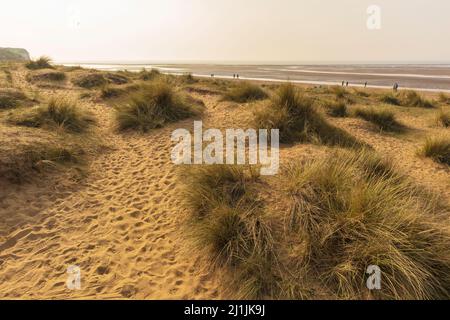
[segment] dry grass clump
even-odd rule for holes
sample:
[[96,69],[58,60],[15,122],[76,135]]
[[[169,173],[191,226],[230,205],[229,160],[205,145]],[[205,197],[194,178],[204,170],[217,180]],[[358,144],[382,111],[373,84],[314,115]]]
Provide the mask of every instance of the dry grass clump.
[[35,72],[27,74],[27,80],[30,82],[61,82],[66,80],[67,78],[66,74],[64,72],[51,70],[40,70]]
[[52,59],[46,56],[41,56],[40,58],[34,61],[32,61],[28,62],[25,66],[27,66],[25,67],[31,70],[44,69],[51,69],[53,68],[52,63]]
[[341,99],[345,98],[348,94],[347,90],[343,87],[339,86],[335,86],[331,87],[331,92],[335,94],[336,98],[337,99]]
[[323,289],[340,298],[350,298],[355,299],[366,297],[369,293],[366,287],[366,270],[369,265],[377,265],[381,270],[381,279],[382,289],[370,292],[374,298],[391,299],[448,299],[450,292],[450,250],[450,237],[448,208],[441,206],[435,197],[414,186],[403,177],[395,173],[391,164],[364,150],[353,155],[348,152],[340,152],[329,156],[321,160],[315,160],[305,164],[296,163],[288,167],[283,177],[284,184],[291,199],[291,208],[286,218],[287,239],[291,239],[291,246],[286,259],[290,272],[294,275],[302,274],[305,278],[318,278]]
[[427,138],[422,146],[418,151],[419,155],[431,158],[435,161],[441,163],[445,164],[450,165],[450,135],[445,135],[436,136]]
[[[181,177],[185,187],[183,195],[192,213],[188,227],[195,241],[196,249],[206,250],[214,266],[225,267],[240,298],[298,299],[312,297],[398,299],[448,299],[450,295],[450,247],[449,210],[436,196],[414,185],[403,175],[398,173],[393,163],[366,149],[355,152],[338,150],[323,158],[301,163],[297,162],[287,165],[275,182],[265,182],[252,167],[223,165],[187,167]],[[367,268],[370,264],[381,268],[381,290],[369,291],[366,286]],[[268,212],[267,203],[273,203],[272,196],[283,204],[283,209]],[[262,192],[273,187],[271,194]]]
[[116,73],[110,73],[93,72],[89,73],[84,73],[79,75],[75,77],[72,81],[75,85],[86,89],[90,89],[94,88],[103,87],[109,84],[121,85],[127,83],[130,81],[128,77],[122,74]]
[[32,127],[60,128],[66,131],[77,133],[83,132],[95,121],[91,114],[88,111],[77,105],[75,101],[62,97],[53,97],[47,103],[28,110],[21,110],[10,115],[8,121],[17,125]]
[[315,142],[330,145],[338,145],[346,147],[355,147],[361,144],[352,136],[346,132],[329,124],[317,110],[313,103],[313,100],[303,95],[301,91],[289,83],[281,85],[269,104],[255,112],[255,127],[265,129],[280,129],[280,141],[286,143],[290,143],[298,141],[305,142]]
[[381,109],[376,109],[373,107],[368,108],[357,108],[354,112],[356,116],[361,118],[374,124],[379,130],[384,131],[397,132],[401,131],[404,127],[396,120],[395,115],[392,111],[383,108]]
[[379,97],[379,101],[383,103],[393,105],[400,106],[401,104],[398,98],[399,97],[397,97],[391,93],[389,94],[384,94]]
[[140,80],[149,81],[154,80],[163,74],[157,69],[152,69],[149,71],[148,71],[145,69],[143,69],[139,74],[139,78]]
[[22,103],[27,100],[27,98],[25,94],[21,91],[17,89],[0,89],[0,110],[4,109],[13,108],[18,106]]
[[331,102],[324,102],[323,105],[327,114],[333,117],[346,117],[348,114],[347,109],[347,105],[342,101],[335,101]]
[[439,95],[439,101],[442,103],[446,104],[450,104],[450,97],[447,95],[441,92]]
[[170,122],[175,122],[187,118],[201,114],[202,110],[202,106],[191,98],[175,89],[165,82],[158,82],[142,86],[137,92],[131,94],[115,108],[115,114],[117,123],[120,130],[131,129],[140,130],[144,132],[155,128],[159,128]]
[[445,128],[450,127],[450,112],[446,112],[442,109],[439,109],[441,110],[437,113],[435,121],[438,126],[447,127]]
[[[82,166],[84,162],[84,150],[80,145],[72,143],[67,143],[67,139],[62,143],[57,141],[47,142],[36,142],[30,145],[16,146],[13,152],[9,153],[7,157],[0,157],[0,174],[1,180],[5,180],[14,183],[23,183],[32,178],[35,174],[47,172],[65,165],[76,166]],[[79,169],[82,167],[76,167]]]
[[405,91],[401,93],[399,97],[401,104],[401,105],[410,107],[429,108],[434,108],[434,104],[420,95],[416,92],[411,90],[407,91]]
[[181,77],[182,82],[188,84],[192,84],[198,82],[198,80],[194,77],[192,73],[185,73],[187,74],[183,74]]
[[184,195],[188,205],[193,210],[190,222],[190,231],[195,241],[196,248],[207,251],[214,266],[229,268],[233,287],[237,289],[240,298],[259,298],[274,296],[277,290],[276,285],[276,270],[271,268],[277,265],[271,224],[255,194],[255,185],[259,179],[258,172],[251,167],[223,165],[189,167],[183,174],[183,181],[185,185]]
[[126,87],[114,85],[107,85],[101,88],[100,95],[101,99],[112,99],[122,97],[125,95],[137,90],[140,88],[139,85],[135,84],[130,84],[132,85],[124,86]]
[[262,100],[268,97],[267,93],[258,85],[247,82],[240,82],[233,86],[230,90],[224,94],[223,99],[225,100],[232,101],[240,103],[244,103],[252,101]]
[[99,73],[88,73],[86,74],[82,74],[73,79],[72,82],[76,85],[83,88],[90,89],[97,87],[101,87],[107,85],[108,83],[107,79],[105,78],[103,74]]

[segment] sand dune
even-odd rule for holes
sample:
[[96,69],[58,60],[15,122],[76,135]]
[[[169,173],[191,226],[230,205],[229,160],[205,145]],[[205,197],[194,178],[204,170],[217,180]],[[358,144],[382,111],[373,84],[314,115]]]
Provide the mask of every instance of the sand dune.
[[[20,186],[4,185],[0,201],[0,298],[70,299],[75,298],[104,299],[220,299],[230,297],[218,271],[210,270],[208,261],[198,252],[192,251],[183,229],[187,212],[182,205],[177,178],[177,167],[170,162],[171,132],[177,128],[192,128],[193,120],[186,120],[146,134],[131,133],[119,134],[114,130],[111,107],[101,102],[88,101],[87,105],[99,121],[97,130],[111,148],[93,158],[89,166],[89,175],[80,182],[74,183],[65,175],[54,177],[53,182],[43,181]],[[450,176],[448,167],[417,157],[415,151],[421,140],[400,140],[393,136],[381,135],[367,128],[362,120],[347,118],[334,120],[336,124],[381,151],[394,158],[401,168],[419,182],[450,198]],[[206,104],[204,126],[223,129],[244,124],[251,118],[251,109],[248,105],[220,101],[220,97],[206,92],[191,94]],[[316,157],[326,152],[327,148],[310,145],[295,145],[281,148],[282,165],[289,160]],[[81,270],[81,290],[69,290],[66,286],[68,265],[78,265]],[[430,132],[438,130],[429,127],[428,120],[401,113],[399,119],[408,123],[417,130]],[[23,87],[29,85],[20,77],[17,83]],[[79,93],[70,86],[68,93],[75,96]],[[44,94],[51,94],[53,89],[43,89]]]

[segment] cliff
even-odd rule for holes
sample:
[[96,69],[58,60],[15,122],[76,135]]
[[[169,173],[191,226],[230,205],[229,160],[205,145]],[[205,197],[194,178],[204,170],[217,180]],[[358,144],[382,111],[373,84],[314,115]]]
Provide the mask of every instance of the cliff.
[[20,48],[0,48],[0,61],[29,61],[30,57],[28,51],[24,49]]

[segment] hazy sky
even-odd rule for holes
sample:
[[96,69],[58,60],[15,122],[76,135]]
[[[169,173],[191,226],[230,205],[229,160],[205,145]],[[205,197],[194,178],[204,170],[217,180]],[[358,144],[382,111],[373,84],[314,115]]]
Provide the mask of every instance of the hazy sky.
[[[0,47],[25,47],[34,57],[45,54],[58,61],[135,60],[162,61],[285,61],[330,61],[334,62],[357,61],[422,61],[435,62],[450,61],[450,0],[231,0],[71,0],[8,1],[0,0]],[[369,16],[366,11],[370,5],[378,5],[381,9],[381,30],[369,30],[366,23]]]

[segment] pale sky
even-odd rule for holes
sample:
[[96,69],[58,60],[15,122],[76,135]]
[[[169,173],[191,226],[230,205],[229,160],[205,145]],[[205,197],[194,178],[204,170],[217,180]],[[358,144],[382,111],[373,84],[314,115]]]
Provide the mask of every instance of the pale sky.
[[[27,49],[33,57],[48,55],[57,61],[192,61],[318,62],[450,62],[450,0],[122,0],[27,0],[0,0],[0,47],[22,47]],[[378,5],[381,9],[381,30],[369,30],[366,23],[369,16],[366,11],[370,5]]]

